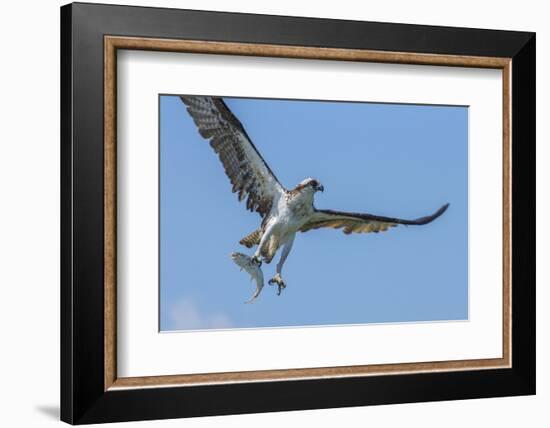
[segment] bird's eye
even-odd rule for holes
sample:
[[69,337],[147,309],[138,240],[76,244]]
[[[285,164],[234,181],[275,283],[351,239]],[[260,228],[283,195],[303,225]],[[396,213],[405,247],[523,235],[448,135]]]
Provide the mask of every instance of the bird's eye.
[[318,182],[316,180],[312,180],[310,184],[315,187],[316,187],[318,186]]

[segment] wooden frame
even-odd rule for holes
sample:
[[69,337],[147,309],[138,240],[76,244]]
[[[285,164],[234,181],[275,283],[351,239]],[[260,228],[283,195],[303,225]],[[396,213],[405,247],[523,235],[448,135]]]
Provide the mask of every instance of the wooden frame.
[[[186,11],[173,11],[116,6],[74,4],[62,8],[62,189],[63,195],[62,214],[62,420],[77,423],[307,408],[534,393],[534,260],[519,259],[518,254],[534,254],[534,114],[527,115],[534,107],[534,34],[320,20]],[[503,74],[503,278],[503,358],[495,359],[301,369],[136,378],[116,378],[116,53],[117,49],[125,49],[418,64],[490,68],[501,69]],[[246,408],[235,401],[211,409],[202,395],[225,397],[229,394],[252,395],[266,388],[274,388],[289,394],[288,380],[293,380],[291,388],[304,392],[322,385],[329,399],[304,398],[296,392],[290,393],[298,401],[282,398]],[[330,29],[353,28],[376,36],[378,45],[353,47],[369,38],[339,39],[337,30],[320,46],[310,41]],[[225,22],[239,20],[244,26],[240,37],[226,37],[205,24],[214,21]],[[277,39],[277,25],[284,25],[302,28],[305,23],[312,27],[301,36],[284,43]],[[144,403],[145,397],[172,403],[166,413],[150,407],[131,407],[136,403]],[[106,14],[129,15],[119,28],[106,28],[100,18]],[[396,379],[409,383],[418,396],[406,395],[394,388]],[[93,54],[82,55],[79,63],[73,53],[85,42],[94,44]],[[431,41],[421,48],[411,46],[410,36],[422,33]],[[246,29],[262,25],[269,23],[259,40],[251,40]],[[102,96],[91,99],[85,84],[93,83],[97,87],[103,81]],[[156,22],[154,29],[141,29],[136,22],[147,14]],[[83,139],[81,131],[102,123],[103,133]],[[181,34],[170,34],[161,30],[167,22],[181,23]],[[86,206],[101,216],[90,223],[79,210]],[[87,359],[82,349],[89,346],[102,355],[101,359]],[[210,34],[201,34],[203,27],[188,31],[184,25],[198,20]],[[360,395],[342,397],[336,392],[347,385]],[[492,49],[477,48],[475,39],[481,33]],[[95,292],[104,296],[92,304],[81,299]],[[385,394],[364,393],[368,385],[384,388]],[[92,278],[83,278],[80,262],[93,270]],[[391,30],[392,39],[387,47],[382,36]],[[512,143],[520,132],[525,133],[521,145]],[[102,234],[92,238],[83,228],[90,228]],[[101,308],[102,318],[91,316],[91,312]],[[85,17],[92,26],[85,29],[80,24]],[[177,406],[183,396],[189,405]],[[84,100],[91,101],[91,107],[83,108]],[[93,248],[79,246],[81,239]],[[150,386],[164,386],[162,393]],[[452,381],[454,390],[445,390]],[[89,183],[78,180],[85,175]],[[486,386],[475,391],[480,382]],[[81,67],[86,64],[91,70],[85,71]],[[434,45],[443,39],[443,47]],[[86,152],[92,158],[81,158]]]
[[[278,46],[274,45],[126,37],[114,36],[105,36],[105,127],[105,168],[104,172],[105,188],[105,332],[105,389],[170,385],[181,385],[253,381],[278,379],[282,380],[386,374],[510,367],[511,357],[510,279],[511,275],[510,195],[511,189],[510,140],[510,58],[418,54],[310,47]],[[265,56],[276,57],[378,62],[412,64],[491,68],[501,69],[503,74],[503,169],[504,173],[503,202],[503,268],[504,272],[503,291],[503,357],[499,359],[486,359],[417,363],[334,367],[207,374],[117,378],[116,371],[116,169],[116,49],[130,49],[192,53]]]

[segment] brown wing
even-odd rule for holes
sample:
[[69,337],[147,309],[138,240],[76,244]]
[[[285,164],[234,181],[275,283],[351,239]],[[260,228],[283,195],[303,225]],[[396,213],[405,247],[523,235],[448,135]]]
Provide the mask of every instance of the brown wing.
[[242,124],[229,109],[221,98],[196,96],[180,96],[181,99],[187,107],[187,111],[193,119],[201,136],[209,141],[211,146],[218,155],[231,182],[233,192],[238,194],[239,202],[247,197],[246,206],[251,211],[256,211],[263,217],[270,211],[273,203],[286,191],[279,182],[248,136]]
[[431,222],[443,214],[447,209],[450,204],[445,204],[432,215],[410,220],[372,215],[368,214],[343,212],[330,210],[316,210],[312,218],[299,230],[302,232],[325,227],[337,229],[342,228],[345,234],[358,233],[364,233],[385,231],[400,224],[403,225],[423,225]]

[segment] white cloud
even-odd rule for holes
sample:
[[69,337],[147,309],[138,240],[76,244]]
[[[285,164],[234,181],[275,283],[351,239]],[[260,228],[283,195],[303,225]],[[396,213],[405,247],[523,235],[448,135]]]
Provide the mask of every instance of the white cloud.
[[228,316],[222,313],[215,313],[207,314],[202,312],[196,303],[188,297],[184,297],[170,305],[169,314],[170,323],[168,328],[175,330],[215,329],[232,328],[232,323]]

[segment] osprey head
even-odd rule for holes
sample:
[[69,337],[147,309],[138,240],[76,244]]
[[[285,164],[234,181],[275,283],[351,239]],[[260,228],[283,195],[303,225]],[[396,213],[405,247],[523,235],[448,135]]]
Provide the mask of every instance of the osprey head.
[[301,182],[296,188],[299,189],[303,189],[310,188],[315,192],[319,191],[324,192],[324,187],[317,179],[311,178],[307,178]]

